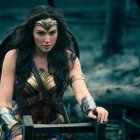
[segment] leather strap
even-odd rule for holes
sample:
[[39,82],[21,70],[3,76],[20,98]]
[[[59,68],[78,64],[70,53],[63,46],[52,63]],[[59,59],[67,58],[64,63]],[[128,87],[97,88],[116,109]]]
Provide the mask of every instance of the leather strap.
[[46,97],[51,97],[51,96],[43,85],[44,85],[40,77],[37,69],[33,61],[33,69],[32,70],[38,85],[39,90],[44,94],[46,94]]
[[55,97],[51,97],[51,96],[48,92],[44,86],[44,85],[40,77],[37,69],[34,63],[33,61],[33,73],[36,79],[38,86],[39,90],[44,94],[45,94],[47,98],[48,96],[50,101],[49,104],[50,105],[60,113],[63,115],[65,122],[66,123],[70,123],[69,117],[66,110],[65,106],[60,102],[57,101]]
[[28,111],[30,110],[28,109],[36,106],[41,103],[42,103],[43,100],[40,100],[38,101],[33,104],[31,104],[26,106],[18,107],[15,111],[14,109],[14,114],[17,114]]

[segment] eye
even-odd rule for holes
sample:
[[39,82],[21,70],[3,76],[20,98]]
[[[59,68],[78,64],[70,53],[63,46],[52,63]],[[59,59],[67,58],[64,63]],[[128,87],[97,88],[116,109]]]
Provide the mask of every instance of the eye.
[[43,31],[39,31],[36,33],[40,36],[44,36],[45,34],[45,32]]
[[54,31],[50,31],[49,33],[50,35],[54,35],[57,31],[55,29]]

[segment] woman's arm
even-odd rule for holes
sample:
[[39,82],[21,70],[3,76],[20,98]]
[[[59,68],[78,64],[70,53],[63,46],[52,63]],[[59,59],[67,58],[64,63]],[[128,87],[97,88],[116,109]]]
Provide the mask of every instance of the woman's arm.
[[[78,102],[81,106],[86,105],[86,106],[90,105],[89,110],[87,110],[87,113],[86,111],[88,117],[90,118],[97,119],[97,121],[103,123],[101,122],[106,122],[108,119],[108,113],[104,108],[100,107],[96,107],[94,100],[90,94],[88,90],[84,80],[82,76],[82,72],[80,62],[78,58],[77,57],[74,63],[74,66],[70,71],[69,75],[70,79],[74,79],[72,83],[71,84],[75,94],[76,98]],[[77,79],[76,77],[77,75]]]
[[[18,121],[16,119],[12,109],[12,100],[14,87],[15,77],[16,61],[16,57],[17,55],[16,50],[10,50],[5,56],[3,63],[1,79],[0,84],[0,114],[1,120],[2,120],[4,125],[11,131],[12,139],[15,140],[20,140],[22,139],[21,132],[21,128]],[[18,131],[17,129],[18,127]]]
[[10,51],[6,54],[3,62],[2,71],[1,79],[0,84],[0,106],[3,107],[7,107],[12,108],[12,101],[14,86],[15,77],[15,73],[16,57],[16,50],[12,50]]

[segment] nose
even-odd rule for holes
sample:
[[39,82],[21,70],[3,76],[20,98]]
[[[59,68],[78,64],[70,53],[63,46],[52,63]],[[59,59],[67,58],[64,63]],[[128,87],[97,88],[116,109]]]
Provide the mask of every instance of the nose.
[[47,33],[44,40],[46,42],[44,43],[49,43],[50,41],[50,37]]

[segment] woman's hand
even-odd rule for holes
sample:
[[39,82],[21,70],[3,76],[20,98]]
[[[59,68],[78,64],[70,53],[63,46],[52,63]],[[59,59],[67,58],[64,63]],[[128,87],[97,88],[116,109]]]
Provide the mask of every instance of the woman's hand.
[[97,119],[97,121],[101,123],[109,121],[108,120],[108,111],[102,107],[97,107],[93,110],[89,111],[88,116],[88,118]]
[[22,135],[18,135],[16,136],[11,140],[22,140]]

